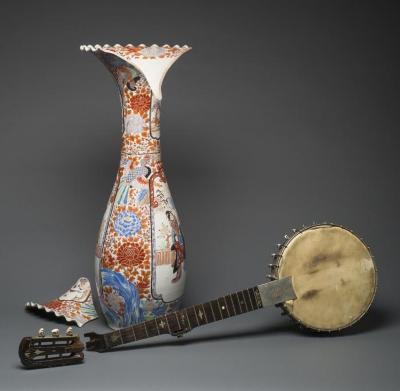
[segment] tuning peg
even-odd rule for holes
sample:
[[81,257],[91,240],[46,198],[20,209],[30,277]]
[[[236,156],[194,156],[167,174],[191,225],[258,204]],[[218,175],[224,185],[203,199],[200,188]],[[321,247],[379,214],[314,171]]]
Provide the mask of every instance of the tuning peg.
[[275,245],[278,247],[276,248],[280,249],[282,245],[279,243]]
[[274,275],[268,274],[267,277],[268,278],[272,281],[272,280],[276,280],[276,277]]
[[72,327],[68,327],[66,330],[66,335],[69,336],[73,336],[73,331]]
[[45,333],[44,328],[40,328],[38,331],[38,337],[42,338],[45,337]]
[[276,253],[272,253],[271,256],[272,258],[276,258],[277,254]]
[[59,337],[59,329],[55,328],[57,329],[52,329],[51,332],[52,336],[55,337]]
[[284,239],[288,240],[290,238],[286,233],[284,236]]
[[296,227],[295,229],[294,227],[292,230],[293,233],[296,233],[297,231]]

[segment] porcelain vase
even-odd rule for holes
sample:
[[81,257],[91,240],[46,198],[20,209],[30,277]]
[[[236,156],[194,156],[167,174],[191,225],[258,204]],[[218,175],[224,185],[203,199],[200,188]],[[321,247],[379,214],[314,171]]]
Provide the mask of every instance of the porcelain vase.
[[161,86],[164,76],[173,63],[184,53],[191,49],[187,46],[103,45],[82,45],[81,50],[94,53],[103,63],[112,74],[119,88],[122,108],[122,142],[120,163],[116,178],[99,231],[95,259],[95,272],[97,289],[102,311],[109,326],[114,329],[128,326],[175,310],[179,307],[183,297],[186,274],[185,267],[185,246],[179,218],[167,183],[160,152],[160,118]]

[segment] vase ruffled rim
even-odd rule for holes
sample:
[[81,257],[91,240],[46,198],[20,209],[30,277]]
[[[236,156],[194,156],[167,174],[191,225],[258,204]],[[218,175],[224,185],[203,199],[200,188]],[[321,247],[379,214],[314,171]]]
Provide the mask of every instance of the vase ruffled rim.
[[[136,45],[130,44],[122,45],[117,43],[113,45],[106,44],[102,45],[98,44],[84,44],[80,46],[80,51],[90,52],[88,51],[95,52],[99,50],[108,52],[110,51],[117,51],[123,50],[130,51],[135,54],[135,58],[150,59],[161,58],[165,58],[166,56],[174,54],[176,56],[182,54],[187,51],[193,49],[187,45],[171,45],[165,44],[160,46],[156,44],[149,45],[143,44]],[[151,49],[154,51],[154,55],[151,55]],[[150,53],[148,56],[146,50]]]
[[167,44],[160,46],[155,44],[149,45],[142,44],[136,45],[131,44],[123,45],[118,44],[110,45],[106,44],[102,45],[98,44],[92,45],[80,45],[80,50],[86,52],[91,52],[95,53],[101,51],[105,53],[114,54],[132,65],[145,75],[155,96],[160,100],[162,99],[161,87],[165,74],[174,62],[183,54],[192,48],[186,44],[182,46],[176,45],[172,46]]

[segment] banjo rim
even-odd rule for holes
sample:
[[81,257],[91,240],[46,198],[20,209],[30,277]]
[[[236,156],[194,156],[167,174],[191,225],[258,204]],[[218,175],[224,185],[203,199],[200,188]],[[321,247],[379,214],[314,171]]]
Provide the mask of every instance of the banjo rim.
[[283,255],[285,251],[293,240],[303,233],[312,229],[322,228],[326,227],[333,228],[339,228],[345,230],[362,243],[365,247],[370,256],[372,262],[374,273],[374,284],[369,302],[361,313],[350,322],[343,326],[330,328],[316,327],[306,322],[295,315],[286,302],[277,305],[283,310],[283,314],[287,315],[300,326],[306,329],[314,332],[325,333],[339,332],[352,326],[356,323],[367,313],[373,302],[377,291],[378,279],[378,271],[376,265],[375,259],[370,249],[370,248],[362,238],[354,233],[354,231],[338,224],[323,222],[325,223],[314,223],[307,226],[303,225],[301,229],[293,229],[293,234],[284,236],[285,240],[282,244],[278,244],[278,250],[276,254],[272,254],[273,262],[270,266],[270,272],[271,279],[276,280],[280,279],[279,272],[282,265]]

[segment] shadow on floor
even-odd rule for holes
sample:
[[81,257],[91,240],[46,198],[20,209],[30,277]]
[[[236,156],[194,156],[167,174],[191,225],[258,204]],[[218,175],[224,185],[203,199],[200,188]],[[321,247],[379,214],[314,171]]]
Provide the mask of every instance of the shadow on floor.
[[131,350],[156,347],[183,345],[187,345],[213,341],[232,340],[242,338],[252,338],[290,333],[295,334],[297,333],[310,338],[343,337],[371,332],[383,329],[392,325],[398,321],[398,315],[393,311],[389,309],[377,308],[372,308],[360,321],[350,328],[339,332],[329,333],[319,333],[313,332],[299,328],[287,318],[283,318],[280,323],[272,326],[268,326],[256,329],[237,332],[202,336],[193,338],[186,335],[184,338],[152,343],[138,343],[126,346],[117,347],[111,350],[113,351]]

